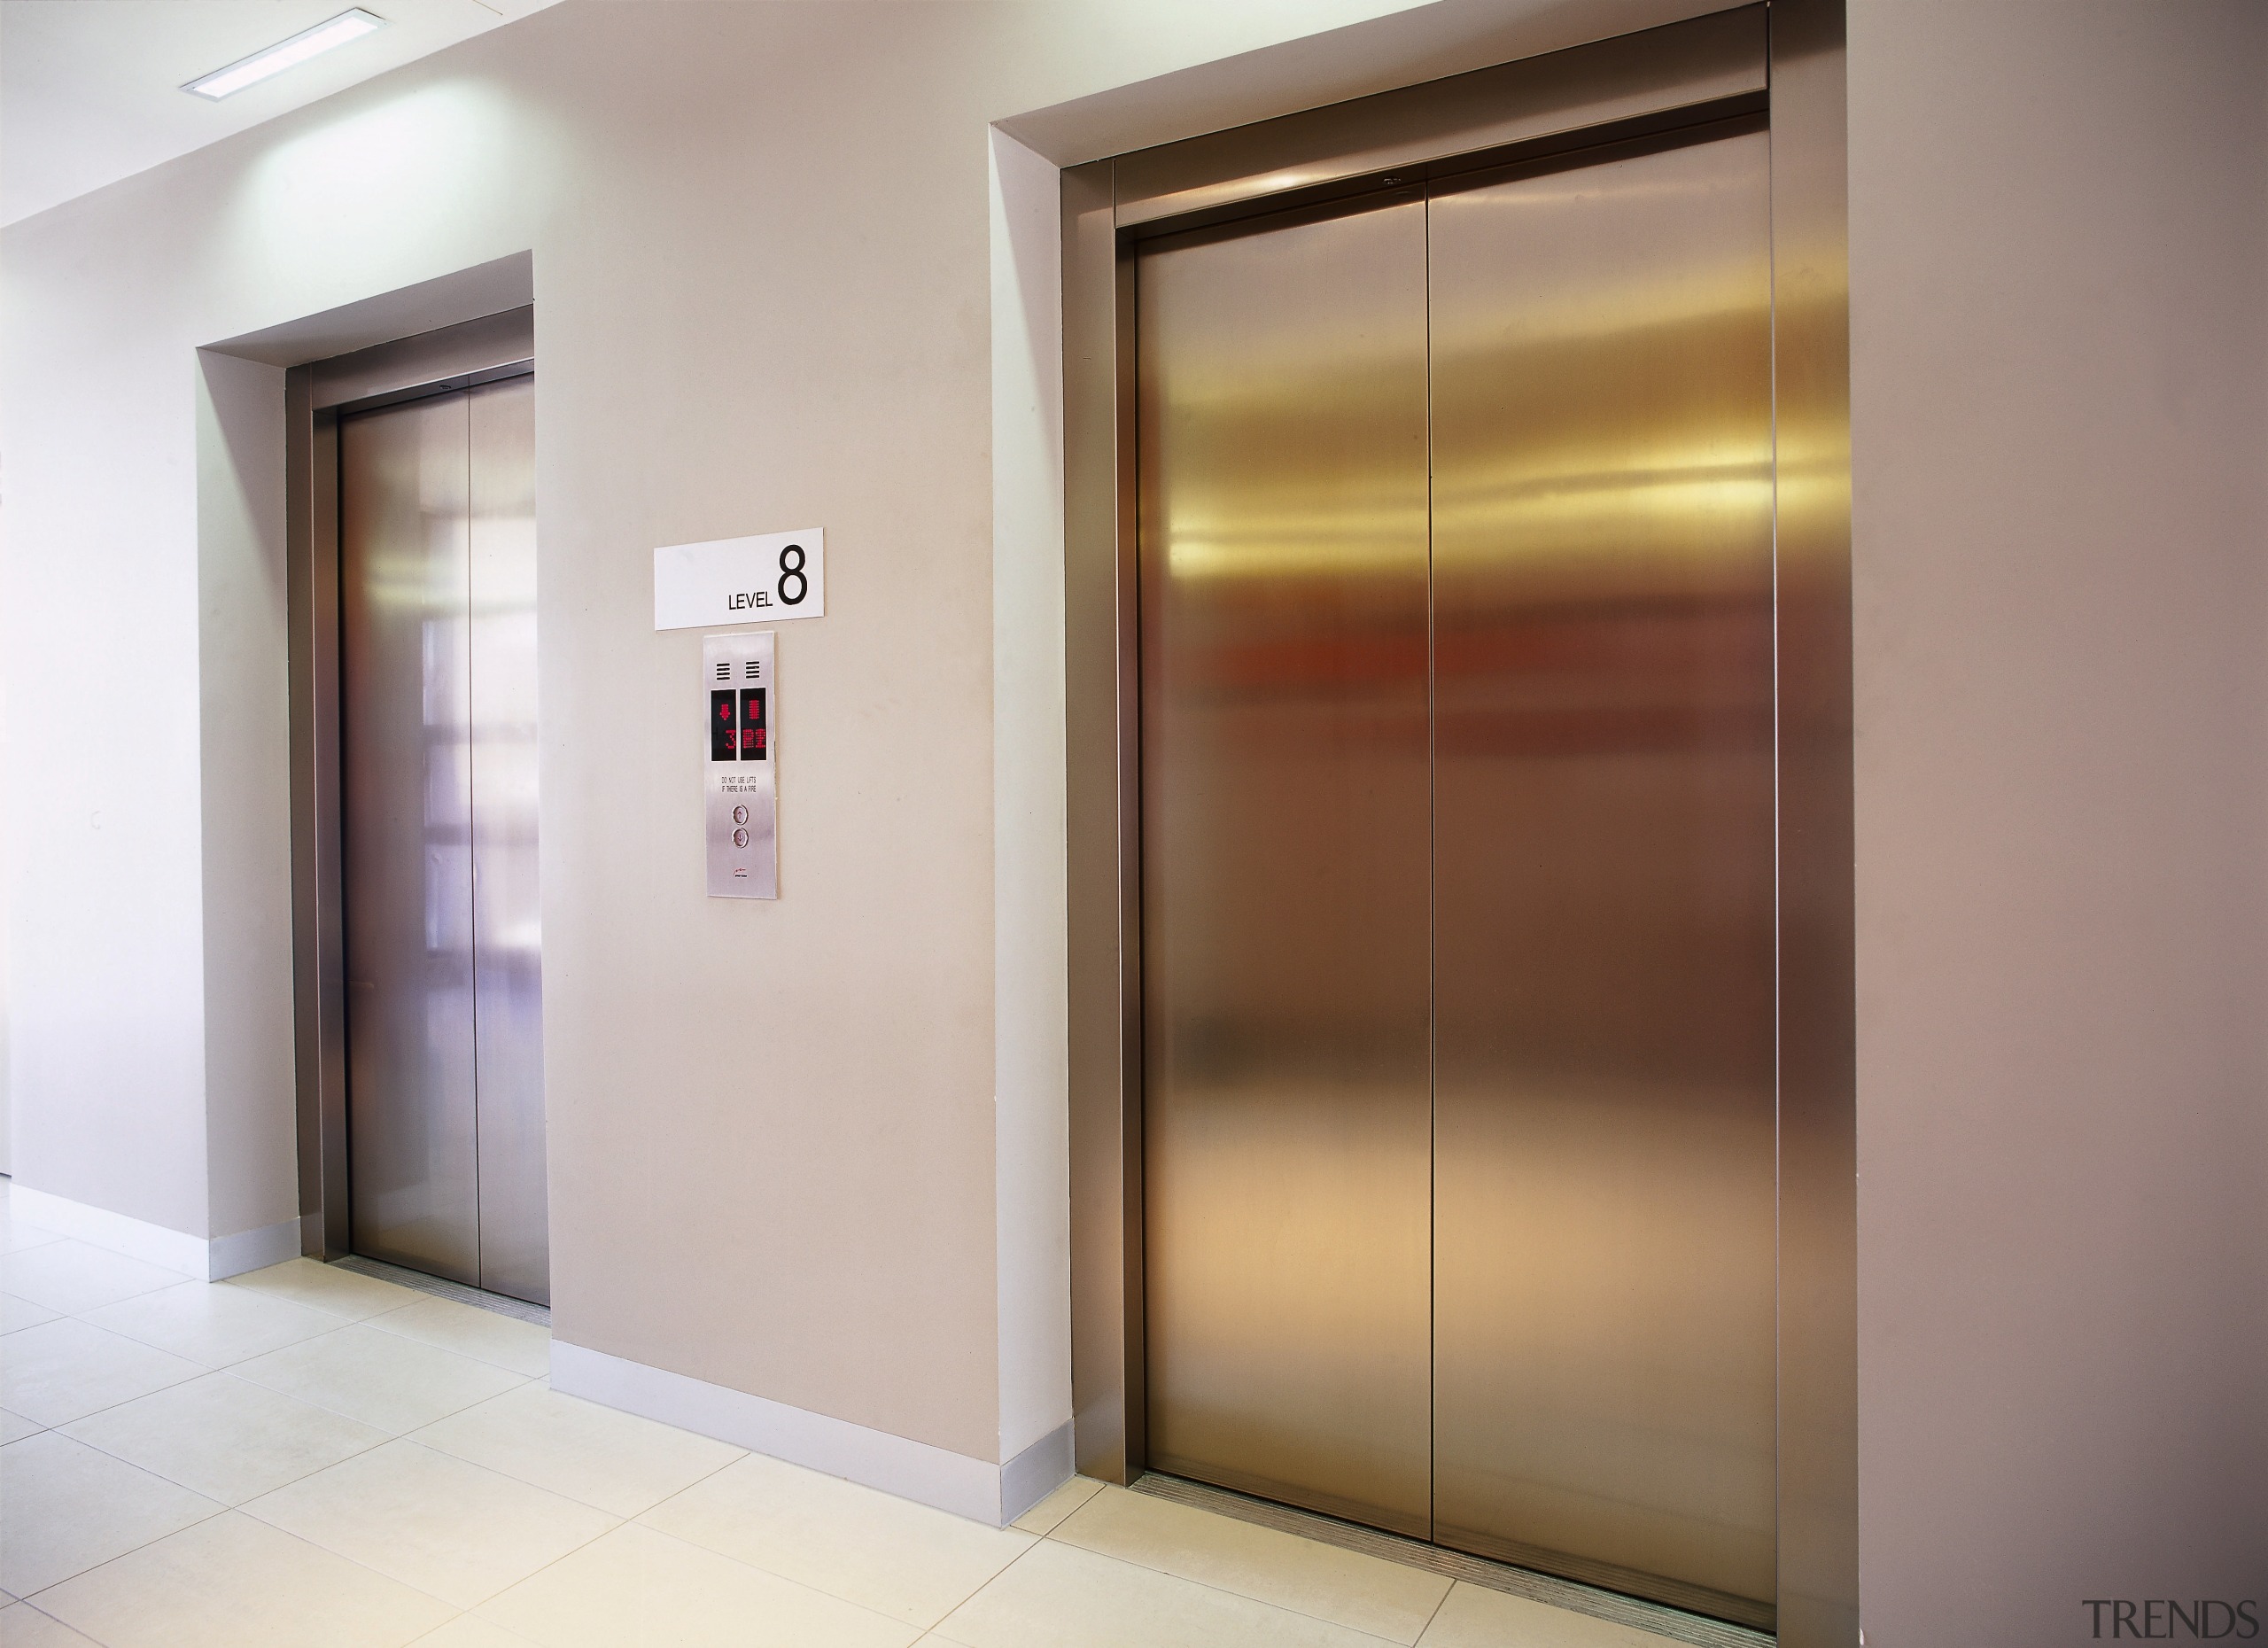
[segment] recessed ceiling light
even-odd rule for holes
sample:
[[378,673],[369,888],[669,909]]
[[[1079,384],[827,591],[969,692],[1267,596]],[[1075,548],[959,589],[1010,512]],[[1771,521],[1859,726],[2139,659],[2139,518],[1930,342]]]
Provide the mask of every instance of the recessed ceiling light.
[[208,99],[218,100],[327,51],[384,27],[385,20],[358,6],[227,66],[183,85],[181,89]]

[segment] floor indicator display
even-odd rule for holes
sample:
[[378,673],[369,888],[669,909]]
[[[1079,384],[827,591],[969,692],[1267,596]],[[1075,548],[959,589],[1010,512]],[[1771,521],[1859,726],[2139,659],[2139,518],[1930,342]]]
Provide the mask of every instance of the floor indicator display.
[[774,634],[766,632],[704,635],[703,670],[708,721],[706,773],[707,889],[710,897],[777,898],[776,790]]

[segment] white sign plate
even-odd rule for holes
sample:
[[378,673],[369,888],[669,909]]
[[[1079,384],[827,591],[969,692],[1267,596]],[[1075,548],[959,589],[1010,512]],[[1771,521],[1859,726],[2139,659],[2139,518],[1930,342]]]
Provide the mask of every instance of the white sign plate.
[[823,530],[811,529],[660,548],[655,551],[655,626],[657,630],[780,621],[821,617],[825,609]]

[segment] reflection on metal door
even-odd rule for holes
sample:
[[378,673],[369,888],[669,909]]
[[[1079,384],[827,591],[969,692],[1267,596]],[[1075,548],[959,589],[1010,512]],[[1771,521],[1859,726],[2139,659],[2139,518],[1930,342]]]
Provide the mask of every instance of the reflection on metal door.
[[1145,774],[1143,816],[1151,1452],[1157,1465],[1422,1535],[1429,1519],[1427,1290],[1430,1154],[1427,1080],[1426,473],[1423,201],[1255,235],[1168,244],[1143,259],[1138,289]]
[[351,416],[340,423],[341,661],[351,1222],[356,1251],[497,1292],[545,1302],[548,1289],[540,1025],[540,930],[536,863],[536,750],[532,379],[524,377]]
[[1142,652],[1146,1247],[1151,1460],[1154,1465],[1768,1629],[1774,1605],[1774,714],[1766,136],[1722,128],[1712,139],[1605,151],[1349,206],[1322,221],[1284,216],[1154,243],[1136,259]]
[[1724,1614],[1775,1594],[1774,803],[1769,295],[1765,136],[1760,132],[1441,195],[1433,202],[1436,875],[1436,1536],[1449,1543],[1627,1589],[1651,1574],[1664,1598]]

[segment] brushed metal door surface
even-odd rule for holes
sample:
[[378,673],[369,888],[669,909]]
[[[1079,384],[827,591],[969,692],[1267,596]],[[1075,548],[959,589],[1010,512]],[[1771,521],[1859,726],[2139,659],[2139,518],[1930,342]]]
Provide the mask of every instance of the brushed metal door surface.
[[1142,657],[1145,1213],[1149,1453],[1155,1467],[1422,1535],[1430,1528],[1426,565],[1427,545],[1425,207],[1416,201],[1237,235],[1156,242],[1137,266],[1140,633]]
[[523,377],[347,416],[339,423],[342,765],[351,1232],[356,1252],[540,1303],[548,1300],[537,803],[532,378]]
[[470,626],[475,1028],[481,1287],[540,1303],[548,1303],[548,1192],[543,1086],[540,901],[538,856],[537,631],[534,490],[534,378],[524,375],[470,391]]
[[1439,194],[1431,204],[1436,736],[1435,1538],[1466,1549],[1767,1626],[1775,1593],[1775,797],[1770,284],[1765,136],[1760,131]]
[[338,434],[341,578],[342,807],[352,1239],[356,1251],[474,1286],[480,1280],[475,1088],[475,993],[467,397],[457,394],[413,401],[341,421]]

